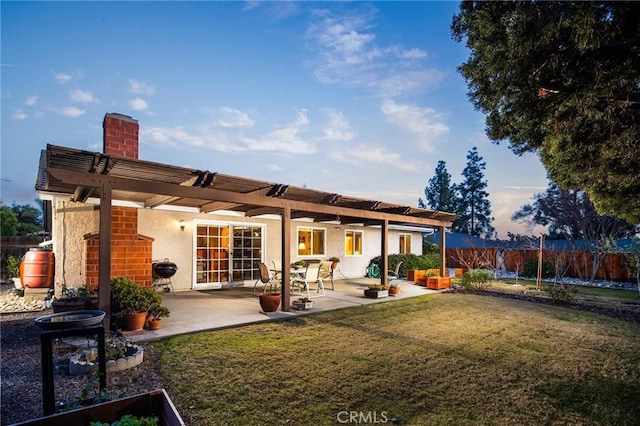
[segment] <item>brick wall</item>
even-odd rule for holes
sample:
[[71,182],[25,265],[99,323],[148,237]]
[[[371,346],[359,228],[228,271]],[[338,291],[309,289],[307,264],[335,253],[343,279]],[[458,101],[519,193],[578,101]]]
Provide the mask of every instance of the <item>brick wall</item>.
[[136,159],[138,159],[138,136],[139,128],[138,121],[128,116],[115,113],[109,113],[105,115],[103,123],[103,152],[106,154]]
[[[146,287],[152,287],[152,248],[153,238],[137,234],[138,210],[134,208],[120,207],[114,206],[112,210],[112,244],[110,277],[124,276]],[[92,288],[97,288],[98,284],[99,250],[99,234],[89,234],[84,236],[86,241],[86,282]]]

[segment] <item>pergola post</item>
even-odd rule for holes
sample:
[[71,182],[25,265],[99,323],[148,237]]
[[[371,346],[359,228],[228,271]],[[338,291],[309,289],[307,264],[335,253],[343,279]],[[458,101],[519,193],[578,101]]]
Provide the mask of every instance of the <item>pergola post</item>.
[[445,229],[447,229],[443,226],[439,226],[440,260],[440,276],[445,278],[446,264],[446,258]]
[[387,285],[388,277],[388,231],[389,221],[386,219],[382,221],[381,232],[381,275],[380,279],[382,285]]
[[111,233],[112,223],[112,188],[109,182],[103,182],[101,186],[100,207],[100,220],[99,227],[100,231],[99,248],[98,292],[98,308],[106,313],[103,323],[106,331],[110,331],[110,282],[111,260],[111,243],[112,237]]
[[291,207],[285,207],[282,214],[281,245],[281,280],[281,291],[282,295],[281,302],[281,310],[286,312],[290,310],[290,280],[291,246]]

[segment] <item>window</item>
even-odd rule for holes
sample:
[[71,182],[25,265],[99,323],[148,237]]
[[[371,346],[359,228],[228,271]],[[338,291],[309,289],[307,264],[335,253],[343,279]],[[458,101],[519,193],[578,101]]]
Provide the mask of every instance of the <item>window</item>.
[[300,227],[297,232],[298,236],[298,256],[324,256],[325,252],[325,229],[319,228],[306,228]]
[[411,252],[411,234],[400,234],[399,237],[399,253],[402,254],[410,254]]
[[355,231],[347,230],[345,233],[345,253],[347,256],[362,255],[362,251],[363,231]]

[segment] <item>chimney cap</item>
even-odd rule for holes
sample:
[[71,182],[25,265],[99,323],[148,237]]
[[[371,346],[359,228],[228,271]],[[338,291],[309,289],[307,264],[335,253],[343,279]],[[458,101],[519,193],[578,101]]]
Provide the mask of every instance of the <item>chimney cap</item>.
[[136,123],[139,121],[135,119],[134,119],[130,116],[124,114],[116,113],[106,113],[104,118],[111,117]]

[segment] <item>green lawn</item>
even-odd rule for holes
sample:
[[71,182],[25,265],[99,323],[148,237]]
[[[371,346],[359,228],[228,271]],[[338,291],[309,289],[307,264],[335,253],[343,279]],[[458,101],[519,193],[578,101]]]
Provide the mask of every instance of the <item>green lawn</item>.
[[395,418],[405,425],[446,424],[637,424],[640,417],[640,325],[571,309],[479,295],[447,293],[431,295],[300,317],[289,320],[171,338],[157,343],[162,353],[162,367],[166,388],[184,419],[191,425],[325,425],[346,423],[350,416],[361,423],[383,423]]

